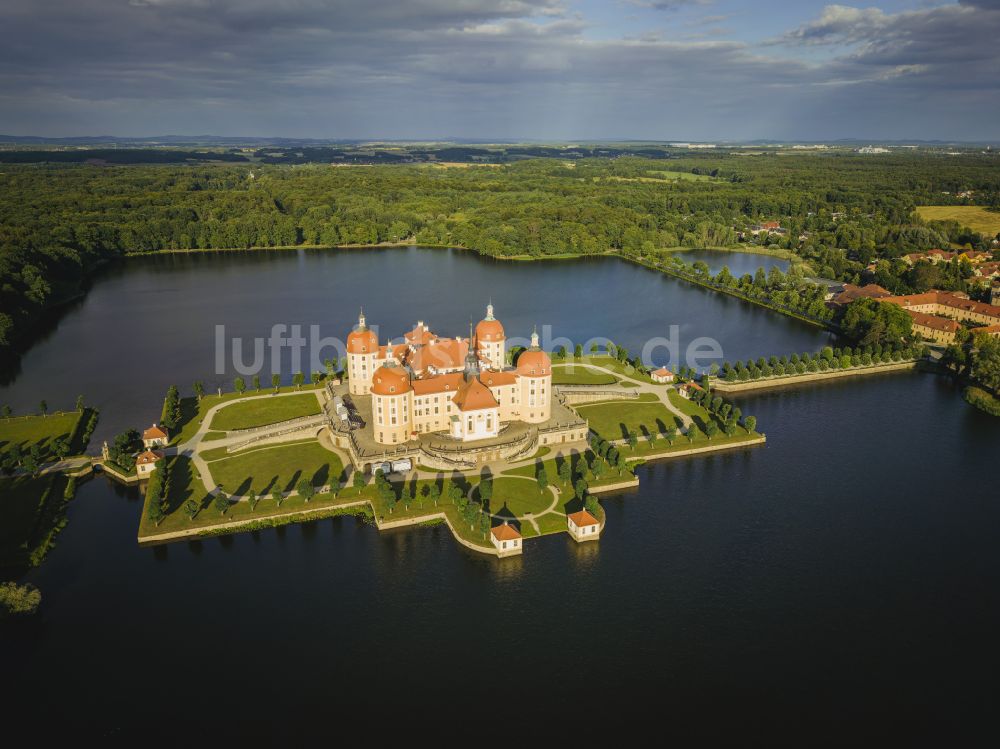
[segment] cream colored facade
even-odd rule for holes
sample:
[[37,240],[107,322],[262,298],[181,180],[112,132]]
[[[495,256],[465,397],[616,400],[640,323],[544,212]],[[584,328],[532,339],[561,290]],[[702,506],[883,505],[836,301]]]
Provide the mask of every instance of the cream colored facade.
[[466,338],[440,338],[421,321],[403,337],[404,343],[379,345],[362,312],[347,341],[349,393],[360,396],[372,395],[373,436],[379,444],[391,445],[405,442],[415,435],[439,432],[463,441],[473,441],[497,437],[505,423],[517,421],[540,425],[551,418],[552,383],[551,362],[547,354],[539,348],[537,334],[533,334],[531,347],[522,353],[515,367],[506,366],[506,339],[502,325],[493,315],[493,307],[489,304],[486,316]]
[[581,511],[567,515],[567,526],[569,534],[578,542],[598,540],[600,535],[600,526],[599,521],[586,511]]

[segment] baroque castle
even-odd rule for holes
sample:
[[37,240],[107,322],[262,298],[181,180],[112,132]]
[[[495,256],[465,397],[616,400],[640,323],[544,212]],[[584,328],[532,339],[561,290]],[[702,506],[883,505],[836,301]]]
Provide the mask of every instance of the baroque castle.
[[502,324],[495,317],[490,303],[484,319],[471,329],[468,338],[441,338],[421,321],[403,336],[403,343],[381,345],[362,312],[347,340],[349,393],[359,396],[371,396],[373,438],[381,445],[398,445],[423,434],[442,433],[464,442],[495,438],[506,423],[518,421],[536,425],[548,421],[552,414],[552,375],[550,358],[539,346],[537,333],[532,334],[530,347],[519,354],[515,366],[507,366],[506,336]]

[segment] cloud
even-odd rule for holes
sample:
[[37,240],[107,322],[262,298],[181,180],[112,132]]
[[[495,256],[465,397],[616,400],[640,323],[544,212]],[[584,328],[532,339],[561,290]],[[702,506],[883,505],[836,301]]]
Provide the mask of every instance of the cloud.
[[1000,137],[1000,92],[996,78],[1000,14],[979,2],[891,14],[875,8],[828,6],[816,18],[761,47],[730,39],[668,41],[652,32],[633,38],[590,35],[591,21],[559,0],[51,0],[43,13],[35,0],[6,0],[0,6],[0,131],[49,134],[202,132],[327,137],[639,138],[694,139],[895,135],[899,137]]

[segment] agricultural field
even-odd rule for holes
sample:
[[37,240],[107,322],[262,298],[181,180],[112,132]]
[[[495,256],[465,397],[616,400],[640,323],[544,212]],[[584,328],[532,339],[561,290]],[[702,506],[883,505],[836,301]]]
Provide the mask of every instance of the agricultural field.
[[980,206],[918,206],[916,212],[923,219],[927,221],[937,220],[942,221],[954,220],[978,233],[993,237],[1000,232],[1000,212],[988,210]]

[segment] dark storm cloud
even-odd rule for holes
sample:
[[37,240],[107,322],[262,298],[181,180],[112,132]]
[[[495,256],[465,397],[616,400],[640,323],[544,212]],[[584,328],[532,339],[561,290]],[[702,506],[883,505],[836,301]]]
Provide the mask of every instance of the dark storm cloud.
[[958,137],[998,137],[997,38],[1000,13],[981,1],[897,14],[830,5],[813,21],[760,48],[736,41],[666,41],[654,36],[637,39],[597,39],[589,34],[588,21],[556,0],[50,0],[42,13],[37,2],[6,0],[0,7],[0,131],[52,134],[202,132],[341,137],[506,137],[515,138],[678,137],[707,140],[728,137],[828,137],[881,133],[903,137],[938,137],[946,126]]

